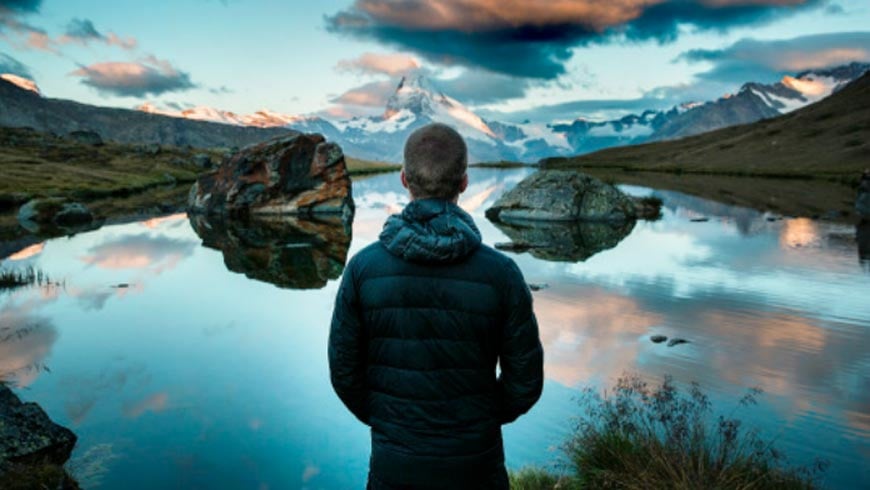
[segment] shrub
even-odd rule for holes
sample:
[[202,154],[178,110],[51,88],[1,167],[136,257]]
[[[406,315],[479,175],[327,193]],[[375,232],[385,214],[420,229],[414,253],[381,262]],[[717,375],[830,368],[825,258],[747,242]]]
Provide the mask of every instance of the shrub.
[[0,270],[0,291],[9,290],[32,285],[43,286],[51,285],[53,283],[44,272],[31,268],[19,270]]
[[[814,489],[817,477],[825,470],[823,462],[811,467],[790,468],[781,453],[755,430],[746,430],[739,419],[729,416],[712,417],[711,402],[695,382],[685,392],[681,392],[670,377],[666,377],[660,386],[651,387],[638,376],[622,376],[612,391],[603,395],[587,389],[580,400],[585,412],[565,446],[566,455],[579,483],[585,488],[647,489],[652,488],[689,489]],[[761,390],[752,389],[742,398],[735,409],[754,405]]]

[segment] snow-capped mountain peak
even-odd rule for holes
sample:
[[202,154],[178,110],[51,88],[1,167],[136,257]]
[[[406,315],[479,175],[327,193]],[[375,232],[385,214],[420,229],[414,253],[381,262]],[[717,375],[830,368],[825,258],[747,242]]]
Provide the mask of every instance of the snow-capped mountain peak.
[[384,116],[384,120],[407,118],[408,114],[435,122],[441,122],[453,126],[464,136],[475,139],[487,141],[498,138],[494,132],[483,119],[458,101],[435,89],[424,75],[415,75],[410,77],[403,77],[397,87],[396,91],[388,101]]
[[0,78],[9,82],[17,86],[22,89],[33,92],[38,95],[42,95],[37,85],[34,81],[17,75],[7,73],[5,74],[0,74]]

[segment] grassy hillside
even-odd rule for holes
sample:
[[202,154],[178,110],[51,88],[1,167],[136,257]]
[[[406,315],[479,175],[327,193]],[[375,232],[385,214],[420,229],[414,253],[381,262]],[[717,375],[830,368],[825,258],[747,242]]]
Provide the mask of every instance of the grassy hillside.
[[128,195],[158,186],[194,181],[200,169],[194,164],[194,154],[207,154],[214,161],[222,156],[215,152],[177,148],[107,143],[102,146],[92,146],[28,129],[0,128],[0,171],[4,177],[0,181],[0,209],[13,207],[32,197],[61,196],[84,200]]
[[736,126],[678,140],[609,149],[578,157],[545,159],[541,163],[544,168],[586,168],[599,167],[655,171],[784,177],[806,177],[827,178],[856,177],[861,170],[870,166],[870,72],[829,98],[789,114],[747,125]]

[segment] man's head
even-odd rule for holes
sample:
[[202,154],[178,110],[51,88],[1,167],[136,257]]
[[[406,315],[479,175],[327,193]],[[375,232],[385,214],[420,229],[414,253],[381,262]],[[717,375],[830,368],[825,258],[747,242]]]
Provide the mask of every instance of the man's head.
[[404,163],[402,175],[402,182],[409,190],[413,199],[435,198],[455,201],[467,186],[467,147],[461,135],[447,125],[435,123],[423,127],[413,132],[407,140],[404,150]]

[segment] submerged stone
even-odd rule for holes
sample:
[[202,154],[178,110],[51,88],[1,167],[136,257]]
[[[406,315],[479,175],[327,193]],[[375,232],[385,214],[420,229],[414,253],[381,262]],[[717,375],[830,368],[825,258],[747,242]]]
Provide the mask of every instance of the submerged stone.
[[89,225],[94,221],[94,216],[85,205],[75,202],[70,202],[64,198],[48,198],[44,199],[34,199],[23,205],[20,209],[17,217],[20,225],[31,232],[38,232],[47,227],[74,228]]

